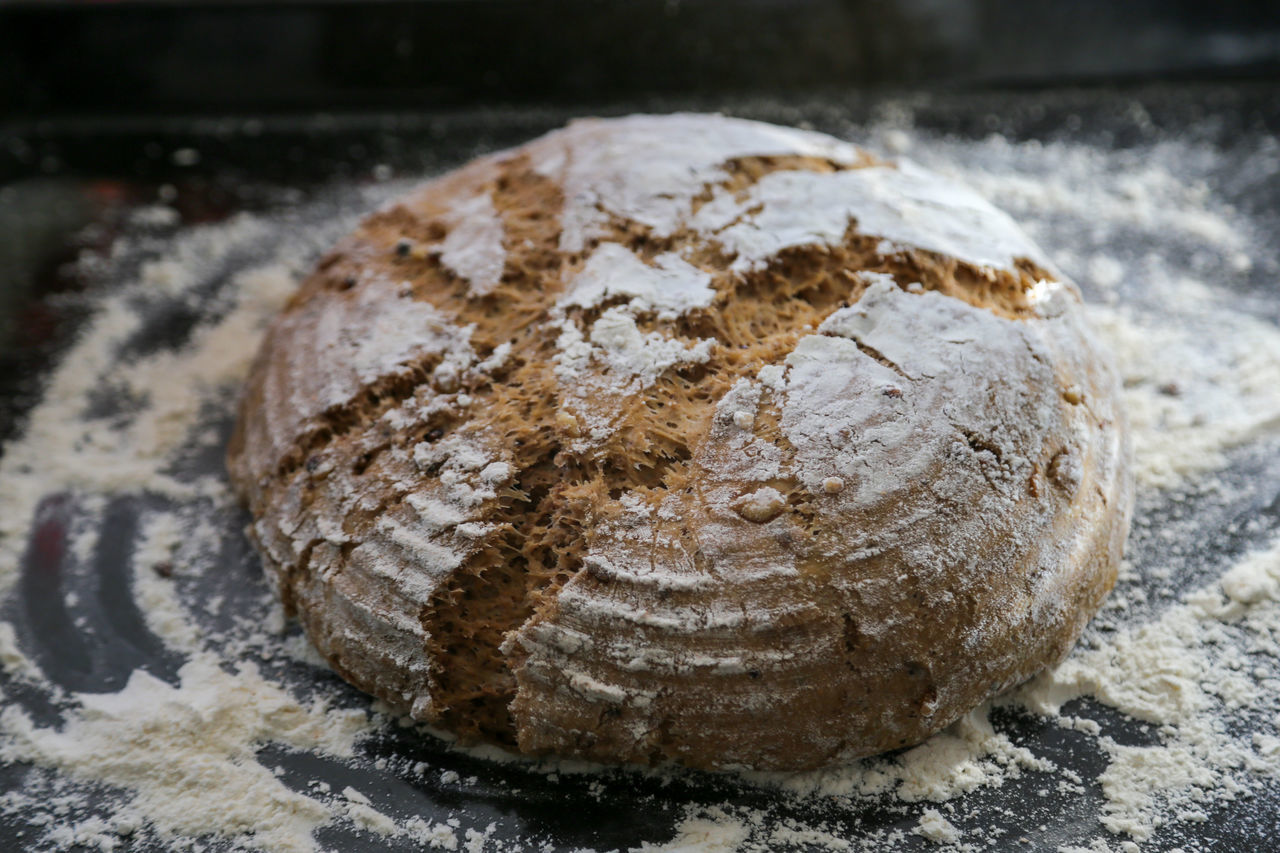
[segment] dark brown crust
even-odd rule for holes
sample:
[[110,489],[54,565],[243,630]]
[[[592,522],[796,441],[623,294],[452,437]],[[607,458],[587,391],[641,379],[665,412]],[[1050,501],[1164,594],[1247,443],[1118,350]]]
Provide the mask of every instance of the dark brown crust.
[[[1062,658],[1113,584],[1128,524],[1131,488],[1115,406],[1115,379],[1085,337],[1069,340],[1046,375],[1096,405],[1097,416],[1063,400],[1053,430],[1086,423],[1096,443],[1084,449],[1082,484],[1059,488],[1049,472],[1066,443],[1044,440],[1022,494],[1019,514],[1052,520],[1033,529],[1036,542],[1010,542],[1015,526],[995,524],[990,540],[969,542],[968,565],[1016,554],[985,589],[898,585],[892,594],[905,632],[930,624],[931,636],[916,639],[866,634],[867,613],[887,606],[876,590],[911,560],[894,549],[854,559],[839,553],[847,526],[896,524],[893,514],[854,519],[832,515],[795,474],[770,482],[787,500],[777,536],[756,542],[758,523],[743,528],[744,540],[798,562],[800,576],[720,590],[765,615],[743,630],[710,631],[688,641],[704,650],[812,647],[807,665],[711,674],[688,671],[639,678],[658,697],[646,705],[591,700],[559,674],[540,674],[536,635],[545,625],[614,632],[567,612],[557,596],[569,584],[578,596],[609,598],[626,584],[584,558],[622,516],[618,498],[629,493],[656,508],[674,495],[687,495],[685,522],[665,525],[673,560],[708,560],[691,526],[747,524],[738,516],[720,517],[700,496],[719,484],[700,454],[715,429],[716,404],[739,380],[783,359],[832,312],[858,301],[872,271],[946,295],[1010,321],[1036,321],[1028,290],[1050,274],[1025,259],[1011,272],[979,268],[932,252],[897,250],[882,255],[879,240],[850,228],[840,246],[787,249],[759,272],[731,275],[727,258],[693,231],[659,237],[635,223],[618,222],[600,240],[618,241],[646,261],[673,250],[714,276],[715,303],[674,319],[640,318],[640,328],[680,339],[720,341],[707,362],[671,370],[623,404],[615,433],[587,450],[575,449],[581,428],[559,403],[561,389],[550,369],[558,333],[546,322],[556,296],[589,254],[559,251],[560,190],[519,151],[483,160],[429,184],[372,217],[319,264],[267,335],[246,388],[227,458],[231,477],[256,518],[252,531],[283,601],[337,672],[357,686],[460,736],[536,753],[555,752],[608,761],[772,768],[810,767],[915,743],[979,702]],[[474,540],[448,539],[458,564],[431,575],[390,531],[416,522],[411,498],[440,494],[440,469],[414,462],[415,448],[484,437],[514,473],[477,512],[490,532]],[[336,311],[355,339],[410,303],[432,305],[449,324],[467,326],[477,359],[509,345],[511,354],[500,366],[455,377],[437,375],[446,351],[414,352],[374,378],[355,376],[340,362],[320,322]],[[489,193],[505,227],[506,265],[500,286],[479,297],[438,259],[452,202],[476,192]],[[772,170],[856,168],[872,164],[778,157],[731,160],[727,187],[740,192]],[[945,537],[974,507],[948,504],[922,487],[915,499],[935,517],[920,524],[924,536]],[[794,457],[780,424],[778,404],[766,394],[756,414],[755,435]],[[1033,594],[1041,560],[1054,560],[1067,594],[1045,610]],[[662,606],[698,610],[704,591],[666,590]],[[979,657],[960,640],[995,623]],[[632,641],[660,645],[683,641],[634,627]],[[1001,448],[976,431],[965,437],[974,455]],[[571,310],[569,320],[587,326],[605,306]],[[732,549],[715,558],[720,572],[735,559]],[[1016,599],[1006,618],[990,612]]]

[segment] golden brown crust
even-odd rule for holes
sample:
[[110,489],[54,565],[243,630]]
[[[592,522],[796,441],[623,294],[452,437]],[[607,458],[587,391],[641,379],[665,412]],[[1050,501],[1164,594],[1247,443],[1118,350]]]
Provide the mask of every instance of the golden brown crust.
[[[841,192],[930,187],[927,179],[825,138],[711,117],[641,118],[582,124],[435,180],[373,216],[321,262],[269,332],[245,392],[228,466],[255,517],[253,532],[285,603],[338,672],[363,689],[467,739],[610,761],[766,768],[809,768],[913,743],[1066,654],[1114,581],[1132,498],[1114,376],[1082,321],[1078,294],[1031,255],[960,258],[930,247],[966,248],[969,235],[942,223],[934,235],[879,201],[804,226],[793,241],[767,217],[806,181],[843,180]],[[627,184],[638,140],[688,159],[693,179],[654,171],[653,186]],[[923,199],[996,229],[1005,221],[966,195]],[[694,151],[672,136],[697,131],[714,140]]]

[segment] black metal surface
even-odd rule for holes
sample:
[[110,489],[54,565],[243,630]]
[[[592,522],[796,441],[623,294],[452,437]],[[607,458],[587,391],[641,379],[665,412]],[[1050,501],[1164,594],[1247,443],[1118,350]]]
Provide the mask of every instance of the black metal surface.
[[[583,110],[563,109],[385,116],[368,114],[330,120],[108,121],[25,127],[9,138],[6,183],[0,190],[0,277],[10,325],[0,348],[0,438],[11,433],[38,394],[41,379],[84,315],[75,293],[113,286],[63,266],[77,246],[108,246],[130,209],[171,184],[176,208],[186,223],[215,221],[237,210],[284,211],[312,205],[340,205],[385,165],[396,174],[420,174],[463,161],[476,152],[521,141]],[[498,764],[457,753],[408,729],[388,727],[350,763],[273,748],[262,755],[284,768],[283,782],[299,789],[322,777],[336,790],[352,784],[390,816],[464,817],[463,829],[497,823],[496,837],[566,851],[583,846],[604,850],[668,840],[686,805],[728,803],[760,809],[769,821],[822,822],[853,840],[881,828],[911,828],[919,813],[888,801],[852,806],[802,799],[728,778],[692,773],[653,777],[624,771],[552,781],[522,765]],[[1032,91],[916,97],[913,112],[918,130],[978,140],[995,131],[1014,139],[1061,140],[1114,149],[1193,135],[1222,158],[1212,190],[1265,223],[1280,224],[1280,185],[1249,179],[1247,158],[1280,134],[1280,89],[1267,82],[1232,86],[1193,85],[1055,92]],[[34,524],[17,593],[0,614],[16,625],[21,645],[62,688],[92,692],[117,690],[136,666],[173,683],[180,660],[147,631],[123,577],[139,513],[164,503],[154,495],[116,500],[106,511],[100,543],[86,565],[68,557],[68,532],[82,510],[72,495],[50,494]],[[1151,609],[1201,582],[1222,561],[1280,530],[1280,452],[1265,448],[1234,457],[1231,474],[1245,485],[1229,500],[1196,490],[1140,506],[1134,536],[1138,576],[1178,554],[1178,585],[1150,598]],[[1029,773],[1001,787],[967,794],[962,830],[1004,830],[993,849],[1051,850],[1096,838],[1101,792],[1093,783],[1082,796],[1057,793],[1051,774]],[[1203,824],[1164,827],[1143,850],[1272,850],[1280,830],[1280,792],[1270,790],[1249,801],[1214,806]],[[228,629],[227,612],[264,619],[260,567],[240,532],[246,518],[238,512],[210,509],[221,536],[218,573],[181,580],[185,597],[226,596],[222,617],[207,617],[212,632]],[[884,104],[874,96],[856,95],[792,100],[697,100],[596,105],[591,112],[624,112],[636,107],[727,108],[734,113],[838,131],[870,120]],[[1012,739],[1091,781],[1106,764],[1095,739],[1005,710],[994,721]],[[302,695],[323,694],[342,704],[365,708],[368,700],[333,676],[289,660],[265,661],[263,670]],[[41,691],[0,677],[6,697],[47,725],[60,711]],[[136,346],[157,352],[182,345],[191,317],[158,318]],[[1120,743],[1149,743],[1154,734],[1091,702],[1086,712]],[[323,830],[319,840],[336,850],[412,849],[340,827]],[[22,818],[0,818],[0,849],[21,849]],[[220,452],[216,448],[183,461],[190,475],[220,470]],[[1274,282],[1260,277],[1237,285],[1280,307]],[[212,297],[248,255],[211,274],[200,290]],[[21,782],[23,766],[0,766],[0,790]],[[179,166],[171,155],[184,147],[200,151],[199,163]],[[895,850],[927,850],[930,842],[908,835]],[[225,439],[230,427],[230,412],[210,413]],[[1255,521],[1229,536],[1219,533],[1239,518]],[[76,592],[79,604],[69,608],[66,593]],[[457,780],[442,781],[444,770],[456,770]]]

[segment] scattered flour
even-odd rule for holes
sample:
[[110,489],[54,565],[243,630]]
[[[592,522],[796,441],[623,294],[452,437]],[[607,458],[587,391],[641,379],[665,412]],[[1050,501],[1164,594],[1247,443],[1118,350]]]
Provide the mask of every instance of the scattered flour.
[[678,825],[676,837],[664,844],[645,843],[631,849],[632,853],[732,853],[740,848],[750,835],[750,828],[743,822],[720,808],[712,808],[700,815],[687,817]]
[[919,823],[913,832],[937,844],[948,844],[960,840],[961,834],[937,809],[926,809],[922,814]]
[[[131,279],[99,298],[94,316],[56,370],[18,438],[0,456],[0,596],[14,587],[38,510],[54,495],[71,495],[80,514],[68,532],[69,558],[84,566],[98,547],[104,508],[112,497],[147,495],[171,507],[141,512],[130,565],[131,591],[149,630],[186,661],[173,684],[138,669],[118,693],[67,693],[47,679],[14,622],[0,620],[1,761],[30,763],[21,789],[0,793],[0,813],[24,815],[38,849],[126,849],[137,839],[155,837],[181,846],[213,833],[241,849],[319,850],[315,830],[336,825],[441,851],[537,849],[503,841],[503,828],[392,817],[359,789],[292,788],[258,757],[268,744],[358,762],[363,739],[387,723],[328,705],[323,688],[307,700],[255,660],[317,661],[297,639],[274,636],[280,626],[187,597],[183,580],[219,570],[217,510],[232,502],[219,476],[185,474],[180,461],[196,447],[216,447],[202,419],[228,410],[262,330],[320,250],[351,225],[350,217],[327,215],[319,226],[301,228],[249,216],[186,231],[151,253]],[[1078,797],[1097,796],[1097,835],[1049,845],[1065,853],[1193,849],[1197,830],[1223,802],[1247,799],[1280,778],[1280,539],[1260,526],[1240,557],[1219,559],[1213,579],[1155,609],[1144,607],[1147,581],[1122,578],[1107,625],[1095,625],[1065,663],[908,752],[813,773],[750,775],[732,782],[747,787],[758,806],[690,805],[666,839],[636,839],[635,851],[873,850],[1004,844],[1013,837],[959,830],[990,818],[974,792],[1056,785]],[[1250,231],[1248,217],[1219,203],[1208,183],[1214,152],[1171,141],[1128,153],[1060,143],[940,140],[892,123],[870,130],[872,138],[968,185],[1015,216],[1063,269],[1093,290],[1093,323],[1117,355],[1125,382],[1142,506],[1200,487],[1224,502],[1237,498],[1224,472],[1242,449],[1265,447],[1280,435],[1280,329],[1224,296],[1217,278],[1275,268],[1275,249]],[[574,343],[639,375],[656,358],[697,359],[698,353],[661,353],[631,336],[633,311],[664,309],[648,303],[648,276],[674,276],[684,302],[704,299],[702,281],[674,260],[622,281],[582,280],[580,304],[626,295],[635,305]],[[1052,721],[1102,754],[1106,768],[1084,779],[1005,731],[998,714],[1011,710]],[[610,772],[579,763],[517,761],[489,749],[469,751],[553,779],[599,778],[598,795],[631,790],[633,778],[687,779],[674,771]],[[180,349],[137,354],[128,347],[163,300],[188,306],[204,318]],[[470,254],[461,247],[444,260],[482,290],[500,267],[500,235],[480,217]],[[626,213],[667,228],[678,215],[647,187],[631,187]],[[1158,532],[1134,536],[1129,557],[1159,581],[1165,545]],[[206,294],[211,269],[228,256],[259,258],[238,268],[213,297]],[[21,696],[35,689],[56,704],[57,722],[40,719]],[[798,819],[784,807],[794,802],[827,804],[823,818]],[[586,207],[567,242],[589,237],[596,223]],[[102,389],[131,404],[125,412],[94,407]],[[434,778],[462,787],[470,782],[450,768],[433,768]],[[868,809],[885,809],[894,819],[873,825],[858,822]],[[1042,811],[1018,824],[1028,834],[1054,817]],[[92,809],[100,787],[116,791],[108,811]],[[683,186],[689,175],[657,175],[655,186]],[[600,191],[579,174],[584,194]],[[1135,722],[1118,730],[1117,713]]]
[[6,674],[12,678],[29,683],[42,684],[44,679],[40,669],[22,652],[12,624],[5,622],[0,622],[0,665]]
[[[1183,308],[1205,312],[1195,324],[1169,324],[1166,316],[1144,316],[1132,309],[1095,307],[1090,317],[1117,354],[1125,386],[1125,402],[1133,432],[1142,439],[1135,443],[1136,474],[1141,485],[1158,488],[1178,487],[1187,477],[1224,466],[1227,452],[1257,437],[1274,434],[1280,426],[1280,396],[1272,392],[1280,386],[1280,338],[1274,325],[1227,309],[1210,299],[1203,286],[1180,281],[1167,289]],[[1213,331],[1206,337],[1205,325]]]
[[39,727],[16,705],[0,711],[0,757],[54,766],[72,777],[122,788],[131,793],[126,808],[170,836],[218,833],[242,837],[253,846],[272,851],[309,851],[317,849],[311,832],[333,819],[330,811],[319,802],[291,791],[253,756],[256,747],[269,741],[337,756],[351,756],[355,738],[366,730],[365,713],[303,706],[278,687],[264,680],[255,667],[245,663],[234,673],[223,671],[218,660],[200,655],[183,666],[176,688],[138,669],[120,693],[77,695],[78,708],[68,715],[59,729]]
[[201,649],[200,628],[178,596],[172,578],[174,561],[191,525],[179,515],[169,512],[159,512],[145,516],[133,556],[133,592],[148,628],[171,648],[191,655]]

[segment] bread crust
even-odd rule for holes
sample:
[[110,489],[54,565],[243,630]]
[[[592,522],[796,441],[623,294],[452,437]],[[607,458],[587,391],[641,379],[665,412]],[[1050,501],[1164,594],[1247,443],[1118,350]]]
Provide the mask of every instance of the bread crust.
[[1003,215],[966,190],[908,163],[888,163],[826,136],[714,116],[677,115],[582,121],[526,145],[472,162],[378,211],[321,261],[268,332],[245,390],[228,458],[232,480],[255,516],[251,531],[281,599],[336,671],[356,685],[432,726],[525,752],[644,764],[672,761],[699,768],[811,769],[915,743],[1066,655],[1114,583],[1134,499],[1117,377],[1083,315],[1080,294]]

